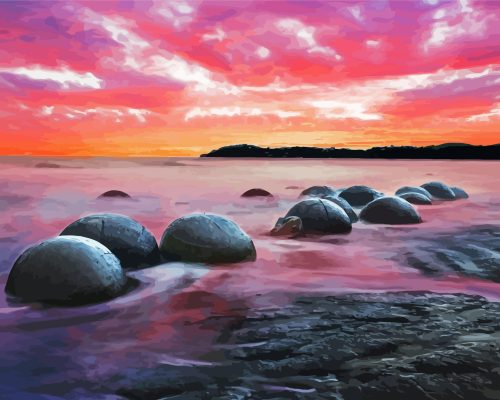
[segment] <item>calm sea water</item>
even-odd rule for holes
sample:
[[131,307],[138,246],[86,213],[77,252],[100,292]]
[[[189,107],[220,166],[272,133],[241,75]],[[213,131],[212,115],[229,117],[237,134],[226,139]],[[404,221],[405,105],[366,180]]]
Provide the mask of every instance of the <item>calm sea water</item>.
[[[496,301],[500,300],[500,284],[453,274],[427,275],[402,263],[400,256],[423,240],[469,230],[471,226],[500,225],[500,161],[311,160],[201,159],[186,158],[164,159],[52,159],[7,157],[0,160],[0,286],[4,287],[10,269],[17,256],[30,244],[59,234],[65,226],[79,217],[96,212],[114,212],[129,215],[145,225],[159,240],[164,229],[177,217],[194,212],[212,212],[228,216],[235,221],[253,238],[258,254],[256,262],[208,268],[177,263],[159,266],[132,273],[142,284],[130,294],[103,304],[74,308],[44,308],[40,306],[15,306],[7,303],[3,290],[0,294],[0,397],[20,399],[43,398],[117,398],[95,387],[126,368],[151,366],[159,364],[212,363],[211,346],[217,334],[217,326],[209,328],[199,322],[213,316],[245,314],[256,308],[281,306],[293,293],[316,292],[333,293],[414,290],[429,290],[437,292],[478,294]],[[295,240],[272,237],[268,234],[274,223],[297,201],[300,191],[312,185],[330,185],[336,189],[362,183],[392,195],[402,185],[419,185],[433,179],[465,188],[471,199],[417,207],[424,221],[420,225],[396,227],[355,223],[351,234],[304,238]],[[241,199],[240,194],[253,187],[263,188],[274,194],[274,199]],[[99,194],[112,188],[128,192],[134,199],[95,200]],[[39,168],[40,163],[58,164],[59,168]]]

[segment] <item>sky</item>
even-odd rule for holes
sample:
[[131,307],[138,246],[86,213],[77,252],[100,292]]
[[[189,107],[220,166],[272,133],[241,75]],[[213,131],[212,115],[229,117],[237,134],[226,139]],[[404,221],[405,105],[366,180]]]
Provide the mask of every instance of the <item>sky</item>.
[[500,142],[500,0],[488,1],[461,0],[269,1],[37,1],[31,2],[3,0],[0,9],[0,154],[51,155],[194,156],[224,145],[246,143],[267,146],[307,146],[364,148],[389,145],[424,145],[451,142],[491,144]]

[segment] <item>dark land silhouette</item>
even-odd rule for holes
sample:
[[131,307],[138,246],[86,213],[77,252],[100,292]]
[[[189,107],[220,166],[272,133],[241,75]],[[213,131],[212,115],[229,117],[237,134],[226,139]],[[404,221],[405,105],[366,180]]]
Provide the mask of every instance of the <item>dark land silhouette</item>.
[[397,146],[375,147],[365,150],[357,149],[339,148],[299,147],[284,147],[276,148],[262,147],[246,144],[229,145],[213,150],[206,154],[201,155],[201,157],[254,157],[259,158],[263,157],[274,158],[370,158],[403,159],[473,159],[496,160],[500,159],[500,144],[481,146],[462,143],[445,143],[447,144],[424,146],[426,147],[404,146]]

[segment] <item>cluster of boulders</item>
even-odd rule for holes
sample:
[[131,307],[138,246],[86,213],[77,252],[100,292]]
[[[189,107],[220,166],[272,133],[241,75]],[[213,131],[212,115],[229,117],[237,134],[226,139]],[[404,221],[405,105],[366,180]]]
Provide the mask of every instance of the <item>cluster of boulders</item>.
[[[329,186],[313,186],[301,192],[301,197],[306,196],[310,198],[301,201],[293,206],[283,218],[279,218],[275,226],[271,231],[271,235],[284,235],[293,237],[304,233],[327,234],[351,232],[351,225],[359,220],[369,223],[382,224],[416,224],[422,222],[422,218],[413,205],[431,205],[435,201],[454,200],[468,198],[467,194],[463,189],[456,187],[450,187],[441,182],[428,182],[419,187],[405,186],[397,190],[394,196],[387,196],[371,187],[358,185],[336,190]],[[359,215],[355,212],[355,207],[360,209]]]
[[159,246],[151,232],[138,222],[126,216],[117,214],[94,214],[82,218],[68,225],[59,236],[44,241],[29,248],[16,260],[8,278],[5,289],[8,295],[23,302],[39,302],[64,305],[78,305],[92,303],[113,298],[125,292],[130,283],[125,271],[157,265],[165,261],[179,261],[209,263],[232,263],[256,259],[256,251],[251,238],[234,222],[224,217],[213,214],[193,214],[175,220],[166,228]]

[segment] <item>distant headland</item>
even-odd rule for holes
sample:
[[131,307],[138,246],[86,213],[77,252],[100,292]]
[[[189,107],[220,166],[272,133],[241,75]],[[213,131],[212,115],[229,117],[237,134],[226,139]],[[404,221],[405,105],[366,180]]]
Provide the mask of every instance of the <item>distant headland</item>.
[[262,147],[246,144],[239,144],[226,146],[213,150],[206,154],[202,154],[201,157],[243,157],[250,158],[255,157],[259,158],[263,157],[274,158],[371,158],[394,159],[469,159],[500,160],[500,144],[488,145],[484,146],[461,143],[445,143],[447,144],[424,146],[425,147],[405,146],[374,147],[364,150],[343,148],[297,147],[284,147],[276,148]]

